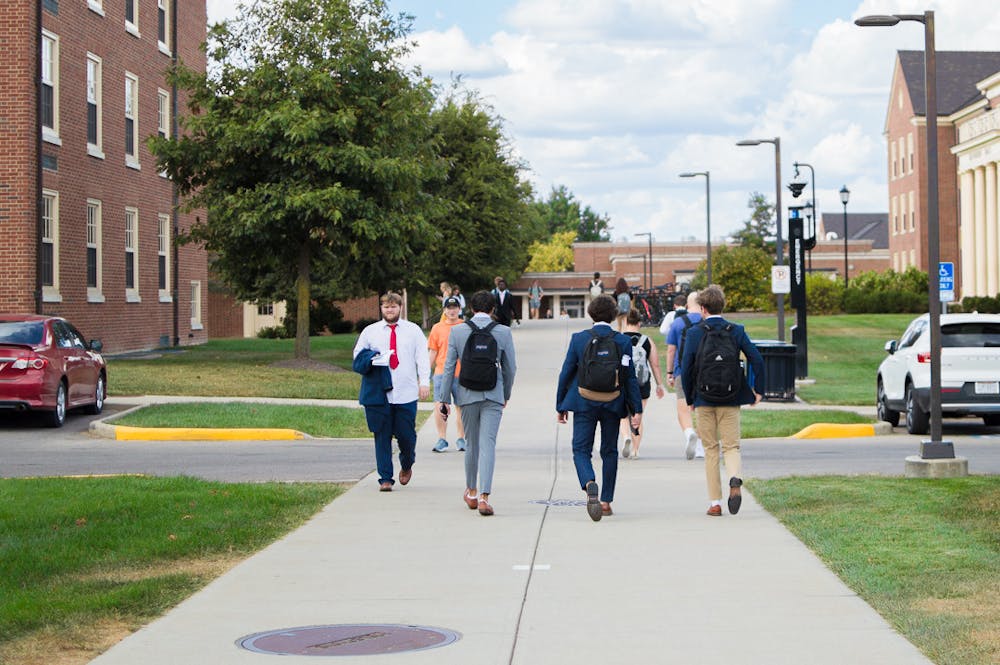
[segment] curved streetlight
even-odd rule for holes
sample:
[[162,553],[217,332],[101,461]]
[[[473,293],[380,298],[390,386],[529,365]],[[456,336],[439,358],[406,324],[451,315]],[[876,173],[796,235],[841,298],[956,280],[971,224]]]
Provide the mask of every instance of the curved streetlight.
[[705,188],[706,186],[706,274],[707,284],[712,284],[712,255],[710,209],[710,171],[702,172],[685,172],[678,175],[682,178],[691,178],[703,175],[706,179]]
[[845,184],[839,192],[843,207],[843,228],[844,250],[844,283],[845,293],[848,286],[848,232],[847,205],[849,200],[850,192]]
[[[755,146],[765,143],[773,144],[775,151],[775,171],[776,201],[775,205],[776,227],[776,264],[780,266],[784,264],[781,213],[781,187],[780,164],[780,136],[773,139],[762,139],[742,140],[737,142],[736,146]],[[785,318],[784,293],[777,293],[777,330],[779,342],[785,340],[784,322]]]
[[940,280],[938,276],[940,256],[938,169],[937,103],[935,31],[934,10],[919,14],[870,15],[855,20],[855,24],[862,27],[875,27],[894,26],[903,20],[923,23],[925,41],[924,58],[927,173],[927,189],[928,299],[930,338],[930,378],[929,411],[931,440],[921,442],[921,458],[955,458],[952,443],[942,441],[941,402],[941,381]]

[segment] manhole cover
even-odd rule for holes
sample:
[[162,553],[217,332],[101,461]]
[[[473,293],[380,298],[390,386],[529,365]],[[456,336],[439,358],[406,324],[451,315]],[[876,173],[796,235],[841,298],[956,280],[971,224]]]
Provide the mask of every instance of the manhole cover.
[[541,499],[537,500],[532,500],[531,503],[551,506],[564,507],[570,506],[568,507],[582,506],[586,505],[586,500],[568,499]]
[[460,635],[454,631],[424,626],[380,624],[341,624],[333,625],[300,627],[256,633],[237,640],[237,645],[252,652],[277,655],[338,656],[382,654],[421,650],[445,646],[459,639]]

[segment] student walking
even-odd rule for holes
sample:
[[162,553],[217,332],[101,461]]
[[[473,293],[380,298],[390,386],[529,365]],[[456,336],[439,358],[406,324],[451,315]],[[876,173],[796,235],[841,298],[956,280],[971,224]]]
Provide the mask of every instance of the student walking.
[[[600,295],[589,303],[588,314],[595,323],[591,329],[575,333],[571,338],[559,377],[556,398],[557,422],[568,422],[568,412],[574,412],[572,443],[574,463],[580,485],[587,495],[587,513],[595,521],[613,514],[611,504],[614,498],[618,463],[617,439],[620,420],[629,415],[631,427],[638,428],[642,421],[642,403],[638,381],[632,366],[632,343],[628,337],[613,330],[611,324],[616,315],[616,302],[610,296]],[[600,454],[602,461],[602,485],[597,484],[592,459],[597,425],[601,427]]]
[[677,418],[684,435],[684,449],[686,459],[704,458],[704,447],[693,425],[693,412],[691,406],[687,401],[681,379],[681,356],[685,346],[685,342],[688,331],[702,319],[702,310],[698,303],[698,292],[690,292],[685,300],[686,310],[676,310],[675,318],[668,331],[666,339],[667,351],[666,363],[667,369],[667,384],[675,390]]
[[368,428],[374,435],[376,459],[380,491],[392,491],[394,470],[392,456],[392,438],[396,438],[399,448],[399,483],[404,486],[410,481],[415,460],[416,435],[415,424],[417,400],[427,398],[430,393],[430,366],[426,349],[427,341],[420,327],[411,322],[401,319],[402,297],[395,292],[389,292],[380,297],[381,320],[371,324],[363,329],[353,350],[354,370],[362,375],[360,401],[365,407]]
[[544,291],[537,281],[539,280],[534,280],[528,290],[529,300],[529,316],[533,319],[540,319],[540,307]]
[[[640,332],[641,316],[637,310],[633,308],[626,317],[625,335],[630,338],[633,348],[633,365],[636,376],[639,382],[643,411],[652,392],[652,380],[656,382],[656,397],[661,400],[665,392],[656,346],[647,336]],[[643,425],[639,426],[638,431],[633,431],[628,417],[620,421],[623,441],[622,458],[638,459],[639,450],[643,437]]]
[[[453,328],[463,322],[461,318],[462,304],[456,296],[450,296],[443,301],[445,319],[433,325],[428,338],[427,346],[430,365],[433,371],[432,387],[435,394],[439,391],[443,376],[449,336]],[[447,420],[445,416],[439,409],[434,409],[434,416],[435,424],[439,437],[432,450],[439,453],[445,451],[449,445],[446,437],[447,433]],[[466,442],[464,428],[460,417],[455,420],[458,436],[456,443],[456,450],[465,452]],[[454,387],[451,394],[454,395]]]
[[[762,399],[765,383],[763,359],[742,326],[725,320],[721,315],[725,305],[724,291],[717,285],[711,285],[699,293],[698,301],[705,315],[704,320],[688,332],[681,364],[683,371],[682,383],[688,402],[694,406],[698,422],[698,433],[705,447],[705,470],[710,504],[707,512],[708,516],[721,516],[720,448],[725,465],[729,488],[728,509],[733,516],[740,510],[742,478],[740,443],[740,407],[744,404],[755,405]],[[755,381],[753,387],[749,385],[740,365],[741,351],[749,363]]]
[[[491,314],[494,308],[494,297],[489,291],[478,291],[471,296],[470,304],[473,314],[469,321],[451,329],[442,379],[435,393],[438,410],[448,411],[454,394],[455,406],[460,406],[467,442],[465,465],[466,488],[463,499],[470,509],[477,509],[480,515],[487,516],[495,514],[490,501],[494,471],[497,437],[503,410],[510,398],[516,372],[516,356],[510,327],[492,321]],[[460,359],[462,367],[455,376]]]
[[503,278],[499,278],[492,293],[495,300],[494,307],[494,318],[502,325],[510,327],[514,320],[520,321],[513,304],[513,296],[509,290],[506,282]]
[[632,302],[627,281],[623,278],[619,278],[617,282],[613,295],[616,303],[616,327],[619,332],[624,332],[625,320],[628,313],[632,308]]

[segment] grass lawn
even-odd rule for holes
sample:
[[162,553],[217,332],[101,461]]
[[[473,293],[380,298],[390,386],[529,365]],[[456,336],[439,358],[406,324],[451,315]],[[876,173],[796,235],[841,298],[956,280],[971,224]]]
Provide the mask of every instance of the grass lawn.
[[852,412],[829,409],[789,410],[767,410],[756,408],[744,407],[741,411],[741,438],[763,438],[788,437],[815,423],[835,423],[840,424],[863,423],[871,423],[875,420]]
[[1000,504],[1000,476],[930,480],[870,477],[865,476],[748,480],[747,486],[757,500],[808,546],[853,589],[934,662],[958,665],[986,665],[1000,662]]
[[242,484],[211,482],[187,478],[116,477],[112,478],[0,479],[0,621],[0,662],[87,662],[104,649],[185,598],[236,563],[296,528],[344,490],[339,485],[307,483],[291,484],[266,483]]

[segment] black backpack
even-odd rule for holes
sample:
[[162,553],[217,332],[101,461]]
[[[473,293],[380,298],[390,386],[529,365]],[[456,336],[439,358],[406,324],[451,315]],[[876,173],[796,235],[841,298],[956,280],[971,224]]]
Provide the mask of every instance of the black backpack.
[[497,383],[498,355],[498,345],[491,331],[498,324],[495,320],[483,328],[480,328],[470,321],[465,322],[472,330],[463,350],[461,358],[461,367],[459,373],[459,384],[469,390],[486,391],[494,389]]
[[687,333],[690,328],[694,325],[686,311],[679,314],[680,318],[684,321],[684,328],[681,330],[677,353],[678,365],[679,365],[683,356],[683,351]]
[[592,329],[588,331],[591,337],[578,364],[578,390],[581,396],[594,401],[609,402],[617,398],[621,391],[620,373],[621,367],[621,352],[614,338],[614,333],[602,337]]
[[744,379],[740,358],[740,348],[732,334],[733,324],[728,323],[724,326],[713,327],[703,322],[700,325],[704,332],[695,355],[696,384],[695,388],[698,395],[706,401],[714,403],[726,403],[736,399]]

